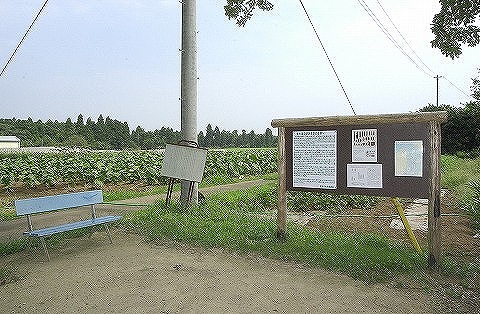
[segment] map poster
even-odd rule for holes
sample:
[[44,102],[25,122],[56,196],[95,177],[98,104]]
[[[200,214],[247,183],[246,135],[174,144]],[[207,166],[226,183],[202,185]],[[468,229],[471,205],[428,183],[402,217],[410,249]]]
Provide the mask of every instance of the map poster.
[[352,130],[352,162],[377,162],[377,129],[359,129],[357,130]]
[[293,187],[328,189],[337,189],[337,130],[326,131],[293,131]]
[[423,141],[419,140],[415,140],[413,141],[395,141],[395,176],[416,177],[423,177]]
[[382,164],[347,164],[347,187],[362,188],[377,188],[381,189],[383,187],[382,174]]

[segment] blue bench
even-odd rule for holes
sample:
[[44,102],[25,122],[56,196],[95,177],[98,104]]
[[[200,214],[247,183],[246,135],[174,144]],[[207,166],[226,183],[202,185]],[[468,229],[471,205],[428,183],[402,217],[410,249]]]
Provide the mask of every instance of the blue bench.
[[[103,202],[103,194],[101,190],[90,191],[50,196],[25,199],[15,201],[15,207],[17,216],[26,216],[28,224],[28,230],[23,234],[30,237],[36,237],[41,239],[42,244],[44,251],[47,256],[48,260],[51,260],[48,251],[44,238],[55,234],[92,226],[103,225],[107,234],[111,244],[113,243],[107,224],[121,219],[123,216],[111,216],[97,217],[95,209],[95,205]],[[90,206],[91,210],[91,219],[64,224],[41,229],[34,229],[32,225],[32,215],[48,212],[80,207]]]

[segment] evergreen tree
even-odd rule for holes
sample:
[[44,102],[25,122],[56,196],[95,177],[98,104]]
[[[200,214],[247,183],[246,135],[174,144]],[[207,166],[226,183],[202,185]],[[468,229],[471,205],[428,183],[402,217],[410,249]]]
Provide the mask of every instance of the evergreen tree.
[[[165,148],[166,143],[177,143],[181,138],[181,133],[169,127],[163,127],[154,131],[146,131],[138,125],[131,133],[127,122],[122,122],[108,117],[104,120],[103,115],[99,115],[96,123],[89,116],[84,123],[84,116],[79,114],[74,124],[70,118],[63,122],[48,120],[43,123],[40,119],[35,122],[30,118],[23,120],[14,118],[10,119],[0,119],[0,135],[14,135],[20,138],[22,146],[54,146],[81,147],[95,149],[124,149],[128,148],[149,149]],[[265,134],[257,134],[253,131],[247,133],[244,129],[240,135],[237,130],[232,131],[222,130],[216,125],[214,129],[211,124],[207,124],[206,132],[201,131],[198,135],[198,142],[201,147],[215,147],[219,148],[234,147],[264,147],[275,146],[276,140],[270,129],[265,130]]]
[[205,147],[213,147],[214,132],[213,131],[211,124],[208,124],[206,128],[205,141]]

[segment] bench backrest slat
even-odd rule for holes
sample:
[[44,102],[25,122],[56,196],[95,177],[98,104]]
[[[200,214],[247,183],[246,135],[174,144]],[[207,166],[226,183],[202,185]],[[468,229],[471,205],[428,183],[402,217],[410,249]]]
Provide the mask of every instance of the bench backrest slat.
[[88,191],[66,194],[25,199],[15,201],[16,215],[24,215],[44,212],[77,207],[89,205],[98,204],[103,202],[103,197],[102,190],[96,190],[92,191]]

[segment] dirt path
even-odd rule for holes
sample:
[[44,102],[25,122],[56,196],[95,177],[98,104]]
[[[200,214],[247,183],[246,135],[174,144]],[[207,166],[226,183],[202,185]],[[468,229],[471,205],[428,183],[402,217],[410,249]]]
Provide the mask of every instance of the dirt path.
[[104,233],[98,232],[90,238],[70,239],[63,246],[51,250],[52,260],[47,263],[40,248],[0,258],[2,263],[14,267],[21,276],[20,280],[0,287],[0,310],[5,313],[213,313],[247,313],[270,312],[299,313],[433,313],[428,296],[415,291],[397,290],[381,285],[366,285],[343,275],[263,258],[239,256],[216,250],[210,251],[183,246],[147,243],[142,237],[117,230],[113,234],[114,244],[110,245]]

